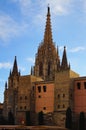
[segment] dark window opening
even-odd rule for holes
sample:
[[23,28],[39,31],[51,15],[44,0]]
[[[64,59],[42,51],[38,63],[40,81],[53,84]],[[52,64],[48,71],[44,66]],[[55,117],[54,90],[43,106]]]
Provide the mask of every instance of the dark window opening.
[[22,100],[22,97],[20,97],[20,100]]
[[63,94],[63,99],[65,96],[65,94]]
[[43,110],[46,110],[46,107],[43,107]]
[[20,109],[22,109],[22,106],[20,106]]
[[60,94],[58,94],[58,98],[60,98]]
[[60,108],[60,105],[58,105],[58,108]]
[[41,98],[40,94],[38,97],[39,98]]
[[50,75],[50,70],[51,66],[49,61],[48,66],[48,75]]
[[63,103],[63,108],[65,108],[65,105]]
[[24,110],[25,109],[28,107],[24,106]]
[[77,89],[81,90],[79,89],[81,89],[81,85],[79,81],[77,84]]
[[86,89],[86,82],[84,82],[84,89]]
[[27,96],[25,96],[25,100],[27,100]]
[[40,94],[41,90],[41,86],[38,86],[38,91]]
[[46,92],[46,86],[43,86],[43,91]]
[[72,94],[70,94],[71,99],[72,98]]
[[33,87],[32,86],[33,92],[35,87],[34,86]]
[[39,76],[42,76],[43,74],[43,66],[42,62],[40,62],[39,67]]

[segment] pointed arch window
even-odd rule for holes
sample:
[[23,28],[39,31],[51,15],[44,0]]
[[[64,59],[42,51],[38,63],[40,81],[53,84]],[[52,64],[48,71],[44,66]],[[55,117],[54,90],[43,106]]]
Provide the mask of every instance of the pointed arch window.
[[40,62],[39,67],[39,76],[42,76],[43,74],[43,66],[42,62]]
[[48,61],[48,77],[50,75],[51,65],[50,61],[49,63]]

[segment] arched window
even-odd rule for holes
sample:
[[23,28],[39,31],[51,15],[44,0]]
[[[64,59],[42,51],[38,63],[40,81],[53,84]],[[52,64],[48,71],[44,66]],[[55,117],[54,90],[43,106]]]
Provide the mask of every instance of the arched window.
[[43,74],[43,66],[42,62],[40,62],[39,67],[39,76],[42,76]]
[[48,75],[50,75],[51,64],[52,63],[48,62]]

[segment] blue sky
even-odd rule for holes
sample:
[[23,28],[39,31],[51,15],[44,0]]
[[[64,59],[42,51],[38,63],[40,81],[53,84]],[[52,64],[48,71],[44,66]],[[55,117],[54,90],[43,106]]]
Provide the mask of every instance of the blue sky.
[[59,52],[60,58],[62,58],[63,48],[66,45],[68,61],[69,63],[70,61],[71,69],[78,73],[82,76],[86,76],[86,24],[86,0],[0,0],[0,102],[3,102],[4,85],[8,78],[10,70],[12,68],[14,60],[14,57],[17,56],[17,60],[19,69],[22,75],[26,75],[30,73],[30,69],[32,65],[34,65],[35,54],[36,54],[38,46],[43,39],[44,35],[46,19],[47,9],[48,4],[50,5],[51,17],[53,40],[54,41],[56,46],[58,45],[59,47]]

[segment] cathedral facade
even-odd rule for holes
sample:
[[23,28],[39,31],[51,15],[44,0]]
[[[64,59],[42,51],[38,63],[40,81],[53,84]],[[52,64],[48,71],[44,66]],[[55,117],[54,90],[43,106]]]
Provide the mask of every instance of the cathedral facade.
[[31,118],[35,120],[35,121],[32,122],[36,122],[35,118],[35,115],[42,110],[45,115],[51,114],[52,122],[55,124],[63,126],[65,125],[65,114],[68,107],[72,107],[71,108],[72,111],[76,110],[74,103],[74,82],[79,76],[78,74],[71,70],[70,65],[67,60],[66,47],[64,47],[63,55],[62,57],[62,61],[60,60],[58,47],[56,48],[54,43],[53,40],[52,34],[51,23],[50,7],[48,7],[47,12],[47,16],[45,29],[43,41],[39,46],[36,54],[35,63],[33,67],[31,69],[31,74],[22,76],[18,70],[17,60],[16,55],[14,61],[13,68],[10,72],[8,79],[8,84],[6,81],[4,95],[4,100],[3,113],[6,118],[8,117],[9,110],[13,113],[16,120],[15,122],[16,124],[20,124],[22,120],[26,121],[26,113],[27,111],[31,112],[32,117]]

